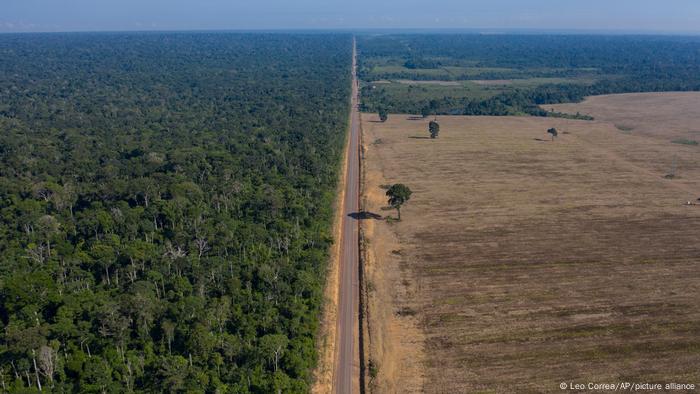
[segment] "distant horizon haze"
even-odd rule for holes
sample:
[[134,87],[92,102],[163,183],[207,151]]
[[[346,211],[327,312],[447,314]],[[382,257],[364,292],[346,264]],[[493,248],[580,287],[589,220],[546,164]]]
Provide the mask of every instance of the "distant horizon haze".
[[514,0],[436,0],[432,1],[406,0],[371,1],[367,0],[344,1],[300,0],[292,2],[281,0],[237,1],[227,0],[119,0],[4,0],[0,14],[0,32],[157,31],[218,30],[366,30],[384,29],[433,30],[437,29],[494,32],[595,32],[624,33],[700,33],[700,0],[671,0],[663,2],[648,0],[601,0],[577,1],[531,0],[526,2]]

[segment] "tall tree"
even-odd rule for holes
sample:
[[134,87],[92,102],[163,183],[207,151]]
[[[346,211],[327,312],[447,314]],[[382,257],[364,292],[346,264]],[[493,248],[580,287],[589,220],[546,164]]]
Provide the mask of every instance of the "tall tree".
[[440,131],[440,127],[437,121],[430,121],[429,125],[428,130],[430,134],[430,138],[434,139],[438,137]]
[[388,199],[388,204],[393,208],[397,210],[398,216],[398,220],[401,220],[401,207],[410,199],[412,192],[409,187],[403,184],[394,184],[387,190],[386,194],[389,198]]
[[380,107],[378,110],[378,115],[381,122],[385,122],[388,118],[388,112],[386,108],[384,107]]

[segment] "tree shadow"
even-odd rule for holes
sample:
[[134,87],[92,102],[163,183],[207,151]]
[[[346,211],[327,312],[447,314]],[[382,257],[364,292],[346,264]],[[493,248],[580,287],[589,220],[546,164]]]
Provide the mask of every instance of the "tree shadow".
[[420,136],[410,136],[407,138],[414,139],[430,139],[430,137]]
[[384,218],[380,215],[375,213],[365,211],[361,211],[359,212],[355,212],[348,214],[348,216],[356,220],[367,220],[371,219],[376,220],[381,220]]
[[421,120],[426,119],[420,116],[410,116],[406,118],[408,119],[406,120],[410,120],[414,121],[417,120]]
[[534,138],[535,141],[544,142],[549,142],[549,140],[545,140],[540,138]]
[[370,120],[367,122],[372,123],[386,123],[380,120]]

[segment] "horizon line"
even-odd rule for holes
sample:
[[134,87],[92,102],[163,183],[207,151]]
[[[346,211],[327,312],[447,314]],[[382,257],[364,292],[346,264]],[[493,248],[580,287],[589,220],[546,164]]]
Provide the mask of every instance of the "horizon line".
[[523,28],[519,27],[505,28],[486,27],[482,28],[476,27],[391,27],[387,28],[375,27],[340,27],[336,28],[330,27],[291,27],[289,28],[241,28],[181,29],[116,29],[94,30],[89,29],[61,30],[44,30],[28,31],[24,30],[8,31],[0,31],[0,35],[15,34],[68,34],[131,33],[275,33],[303,32],[325,33],[353,33],[357,34],[368,33],[397,33],[401,34],[412,33],[455,33],[488,34],[575,35],[621,35],[696,36],[700,35],[700,30],[666,30],[654,29],[574,28],[570,29],[564,28]]

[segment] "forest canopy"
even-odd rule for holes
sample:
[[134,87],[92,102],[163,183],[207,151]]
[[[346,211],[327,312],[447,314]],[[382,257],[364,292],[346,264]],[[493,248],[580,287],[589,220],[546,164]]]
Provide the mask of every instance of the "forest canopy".
[[[365,35],[358,40],[361,76],[364,81],[363,106],[365,110],[374,112],[383,107],[394,113],[474,115],[514,115],[563,116],[543,110],[539,105],[581,101],[587,95],[637,92],[678,91],[700,91],[700,38],[696,36],[563,35],[407,34],[403,35]],[[435,80],[462,84],[464,88],[424,83]]]
[[195,33],[104,33],[0,35],[0,322],[0,374],[7,391],[18,392],[41,385],[56,392],[137,392],[170,391],[258,393],[307,391],[316,357],[314,345],[331,234],[332,202],[347,123],[350,88],[351,42],[350,35]]

